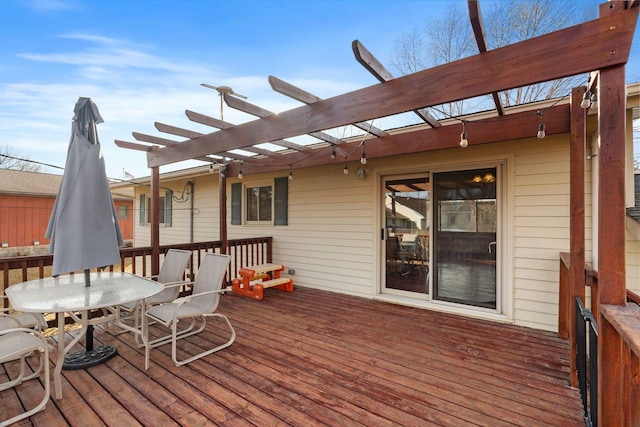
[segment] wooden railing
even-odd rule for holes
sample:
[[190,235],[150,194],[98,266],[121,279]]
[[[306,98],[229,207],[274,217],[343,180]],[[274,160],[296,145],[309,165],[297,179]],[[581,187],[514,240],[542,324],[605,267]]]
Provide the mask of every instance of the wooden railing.
[[[603,396],[599,392],[597,399],[599,403],[604,399],[619,399],[616,405],[622,413],[618,415],[624,422],[623,426],[633,426],[640,425],[640,370],[640,295],[627,290],[627,305],[599,305],[598,292],[598,273],[586,264],[584,269],[586,286],[590,288],[590,310],[593,320],[601,324],[596,327],[600,330],[600,334],[610,334],[603,339],[599,338],[597,342],[619,343],[622,348],[623,360],[600,360],[599,364],[610,363],[615,363],[619,365],[619,378],[607,378],[619,384],[619,394]],[[568,253],[560,253],[560,259],[559,292],[560,296],[559,313],[559,335],[566,338],[570,336],[569,328],[577,328],[577,322],[570,318],[571,314],[570,304],[575,304],[576,298],[570,293],[569,273],[570,265]],[[577,344],[572,340],[571,355],[573,359],[571,365],[571,382],[574,387],[579,386],[573,379],[577,379],[577,370],[579,365]]]
[[[0,267],[2,271],[2,290],[13,284],[29,280],[50,276],[53,262],[53,255],[49,254],[42,255],[0,258]],[[228,281],[238,276],[238,270],[244,266],[263,263],[272,262],[272,237],[267,237],[257,238],[229,240],[227,252],[231,257],[231,261],[227,276]],[[113,265],[105,267],[111,271],[126,271],[143,276],[151,275],[151,266],[152,246],[120,249],[121,265]],[[188,250],[192,252],[189,275],[192,281],[204,252],[221,252],[222,245],[220,241],[203,242],[168,245],[160,246],[160,256],[172,248]]]

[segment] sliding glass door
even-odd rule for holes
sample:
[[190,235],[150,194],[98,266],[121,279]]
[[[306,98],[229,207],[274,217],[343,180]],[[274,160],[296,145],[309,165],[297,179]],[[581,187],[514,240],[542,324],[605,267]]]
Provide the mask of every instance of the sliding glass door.
[[430,197],[431,190],[428,173],[416,176],[398,177],[389,177],[383,180],[384,188],[384,210],[385,226],[383,230],[385,270],[383,290],[392,293],[400,293],[411,292],[416,296],[429,294],[429,264],[430,238],[429,234],[431,206]]
[[433,188],[434,230],[432,234],[434,251],[433,256],[433,299],[493,309],[497,307],[496,299],[497,229],[497,211],[496,168],[487,168],[462,171],[437,173],[433,173]]

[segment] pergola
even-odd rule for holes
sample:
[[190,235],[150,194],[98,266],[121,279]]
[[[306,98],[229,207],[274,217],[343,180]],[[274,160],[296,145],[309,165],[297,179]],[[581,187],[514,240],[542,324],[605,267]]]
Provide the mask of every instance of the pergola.
[[[591,72],[590,86],[573,89],[569,105],[557,105],[544,110],[546,134],[571,133],[571,199],[570,203],[571,231],[571,296],[585,296],[585,177],[586,111],[579,106],[586,90],[598,92],[598,127],[601,145],[597,164],[599,169],[598,214],[598,247],[599,271],[598,304],[624,306],[626,302],[625,267],[625,70],[640,9],[640,0],[616,0],[601,5],[598,19],[494,50],[487,50],[478,2],[469,0],[470,17],[480,54],[395,79],[358,40],[352,43],[356,59],[380,80],[378,84],[323,100],[273,76],[268,79],[274,90],[303,102],[303,106],[275,114],[226,93],[221,95],[229,105],[259,117],[246,123],[235,125],[187,110],[188,119],[220,129],[206,134],[157,123],[158,131],[188,139],[179,141],[134,133],[136,139],[153,145],[116,141],[118,146],[147,152],[148,165],[152,170],[152,203],[158,207],[159,167],[188,159],[212,160],[212,155],[224,158],[220,175],[221,239],[226,245],[226,176],[268,172],[326,164],[333,150],[346,142],[328,135],[325,130],[353,124],[366,131],[366,154],[368,159],[459,147],[461,124],[445,125],[430,115],[424,108],[485,95],[492,95],[497,113],[489,119],[463,122],[475,145],[531,137],[541,119],[530,111],[508,113],[498,99],[497,92]],[[598,361],[601,375],[599,385],[600,425],[623,425],[624,411],[619,406],[623,396],[629,396],[621,379],[626,366],[621,336],[601,313],[599,320],[600,334]],[[413,110],[426,124],[400,134],[378,129],[365,122]],[[324,141],[314,146],[302,146],[284,139],[309,134]],[[152,247],[159,247],[159,219],[155,208],[152,212]],[[267,141],[287,149],[282,152],[273,152],[255,147]],[[343,149],[345,161],[359,160],[360,152]],[[252,157],[244,157],[231,151],[238,149],[253,153]]]

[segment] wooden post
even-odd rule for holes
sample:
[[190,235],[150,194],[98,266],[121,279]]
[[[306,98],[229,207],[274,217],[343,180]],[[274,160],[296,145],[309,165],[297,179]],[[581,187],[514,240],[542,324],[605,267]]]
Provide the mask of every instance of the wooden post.
[[219,230],[221,245],[221,253],[226,255],[228,246],[227,223],[227,198],[226,183],[227,165],[220,165],[219,174]]
[[[625,256],[625,137],[626,112],[625,69],[623,65],[600,70],[598,85],[598,110],[600,139],[599,162],[598,233],[598,274],[598,304],[626,305]],[[624,402],[629,400],[625,393],[625,371],[622,338],[601,313],[598,320],[599,327],[598,356],[599,379],[598,402],[598,421],[600,426],[624,426]]]
[[164,207],[159,206],[159,194],[160,188],[159,167],[152,167],[151,186],[151,206],[150,243],[152,248],[151,261],[151,275],[159,275],[159,209]]
[[586,110],[579,107],[586,90],[585,86],[572,89],[570,117],[571,122],[570,143],[570,256],[569,279],[569,293],[570,297],[568,303],[569,322],[568,329],[571,352],[570,363],[570,379],[572,386],[577,387],[578,383],[576,360],[575,356],[577,347],[575,323],[576,315],[576,305],[575,300],[578,296],[585,301],[585,168]]

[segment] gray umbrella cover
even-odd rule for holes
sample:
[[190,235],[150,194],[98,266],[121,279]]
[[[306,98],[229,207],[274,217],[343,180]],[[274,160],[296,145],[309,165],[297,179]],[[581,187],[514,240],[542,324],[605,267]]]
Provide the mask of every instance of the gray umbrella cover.
[[96,105],[88,98],[81,97],[75,105],[71,139],[68,148],[65,170],[45,235],[50,241],[49,253],[53,253],[53,275],[116,264],[120,262],[119,246],[124,244],[106,174],[105,164],[96,130],[96,125],[103,122]]

